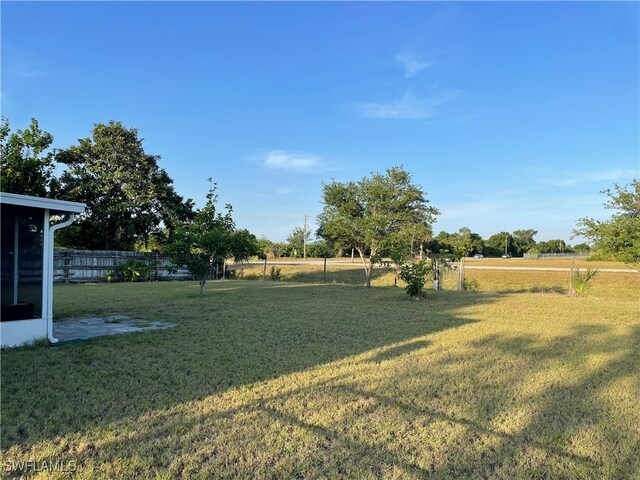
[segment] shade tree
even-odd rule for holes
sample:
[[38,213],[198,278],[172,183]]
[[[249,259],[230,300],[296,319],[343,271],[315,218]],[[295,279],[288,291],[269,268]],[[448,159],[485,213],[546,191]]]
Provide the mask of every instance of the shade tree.
[[439,211],[429,205],[422,188],[412,182],[410,174],[401,167],[392,167],[381,173],[374,173],[369,177],[364,177],[359,181],[339,182],[335,180],[323,185],[323,211],[318,217],[319,228],[317,233],[331,245],[344,246],[353,246],[361,259],[365,275],[365,284],[370,287],[374,265],[381,260],[383,256],[391,253],[410,252],[409,240],[415,230],[420,229],[424,232],[430,232],[431,225]]
[[80,216],[73,226],[60,233],[60,241],[63,246],[88,249],[112,249],[131,250],[137,244],[145,244],[152,235],[157,235],[162,243],[177,226],[187,223],[193,216],[193,201],[177,194],[173,186],[173,181],[166,171],[159,166],[160,156],[147,154],[143,147],[143,139],[139,138],[137,129],[125,127],[122,123],[112,121],[107,124],[95,124],[90,138],[79,139],[78,144],[58,152],[55,159],[66,167],[60,179],[61,198],[87,204],[86,212]]

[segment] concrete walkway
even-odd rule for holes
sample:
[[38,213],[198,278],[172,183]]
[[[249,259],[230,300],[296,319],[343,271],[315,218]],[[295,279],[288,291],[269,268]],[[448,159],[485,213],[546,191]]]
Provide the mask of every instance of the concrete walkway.
[[107,317],[87,317],[67,319],[53,323],[53,335],[60,341],[65,341],[83,339],[87,339],[99,336],[164,329],[175,326],[176,324],[154,321],[149,321],[133,318],[123,315],[114,315]]

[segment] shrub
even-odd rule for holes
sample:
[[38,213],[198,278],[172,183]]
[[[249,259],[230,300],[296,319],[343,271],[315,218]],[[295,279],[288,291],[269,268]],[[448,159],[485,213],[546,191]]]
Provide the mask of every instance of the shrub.
[[242,279],[244,276],[244,270],[242,269],[237,269],[239,270],[228,268],[227,266],[226,273],[226,278],[230,280],[237,279]]
[[151,266],[147,262],[136,259],[130,259],[125,262],[112,269],[107,271],[106,278],[107,282],[119,281],[134,282],[139,280],[144,281],[150,280]]
[[466,291],[477,291],[479,288],[479,283],[477,279],[464,279],[463,284],[463,289]]
[[270,272],[270,276],[272,281],[279,281],[281,276],[281,269],[274,266],[272,266]]
[[427,278],[431,272],[431,266],[424,261],[420,261],[402,265],[400,268],[399,278],[406,283],[405,292],[411,297],[415,297],[419,295],[427,280]]
[[111,270],[108,270],[105,277],[107,282],[110,283],[115,280],[117,280],[117,275],[115,270],[109,269]]
[[597,275],[598,271],[597,269],[587,269],[585,273],[582,273],[579,269],[575,272],[572,283],[575,293],[582,295],[586,294],[587,290],[588,290],[590,281]]
[[135,259],[130,259],[121,265],[122,269],[124,281],[134,282],[140,280],[144,281],[149,280],[150,276],[150,266],[146,263],[142,261]]

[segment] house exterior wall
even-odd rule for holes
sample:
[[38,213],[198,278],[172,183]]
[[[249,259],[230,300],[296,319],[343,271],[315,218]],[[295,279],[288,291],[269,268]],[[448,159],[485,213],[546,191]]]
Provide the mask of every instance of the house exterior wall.
[[3,347],[12,347],[19,346],[32,341],[40,339],[47,339],[47,321],[43,318],[33,318],[35,319],[9,321],[5,322],[0,322],[0,345]]
[[[53,343],[58,341],[53,337],[52,320],[53,278],[53,238],[55,231],[71,224],[75,215],[84,212],[86,206],[80,203],[0,192],[0,205],[2,221],[2,247],[0,267],[0,277],[2,316],[0,323],[0,343],[3,347],[16,346],[41,338],[46,338]],[[51,225],[50,218],[51,214],[65,216],[64,220]]]

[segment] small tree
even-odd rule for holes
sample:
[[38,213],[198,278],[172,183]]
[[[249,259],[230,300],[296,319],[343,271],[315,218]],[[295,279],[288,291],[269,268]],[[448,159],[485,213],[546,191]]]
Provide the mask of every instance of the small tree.
[[417,297],[420,293],[426,282],[429,275],[432,271],[431,265],[425,261],[419,261],[402,265],[400,268],[399,278],[406,283],[405,290],[410,297]]
[[334,180],[330,183],[323,185],[323,195],[324,209],[318,218],[320,227],[318,233],[332,245],[350,245],[354,247],[362,260],[367,287],[371,286],[373,266],[392,251],[402,245],[407,245],[416,229],[426,234],[439,211],[428,206],[422,189],[412,183],[410,174],[400,167],[389,168],[384,174],[375,173],[356,182],[340,183]]
[[194,220],[188,225],[179,226],[165,248],[166,252],[175,264],[185,266],[200,283],[200,293],[202,295],[207,278],[211,277],[215,266],[218,262],[232,256],[237,260],[244,260],[261,252],[256,237],[245,230],[236,230],[232,215],[232,208],[230,204],[225,205],[225,212],[219,212],[215,209],[218,197],[216,193],[216,184],[212,183],[209,191],[206,197],[207,201],[204,207],[196,212]]

